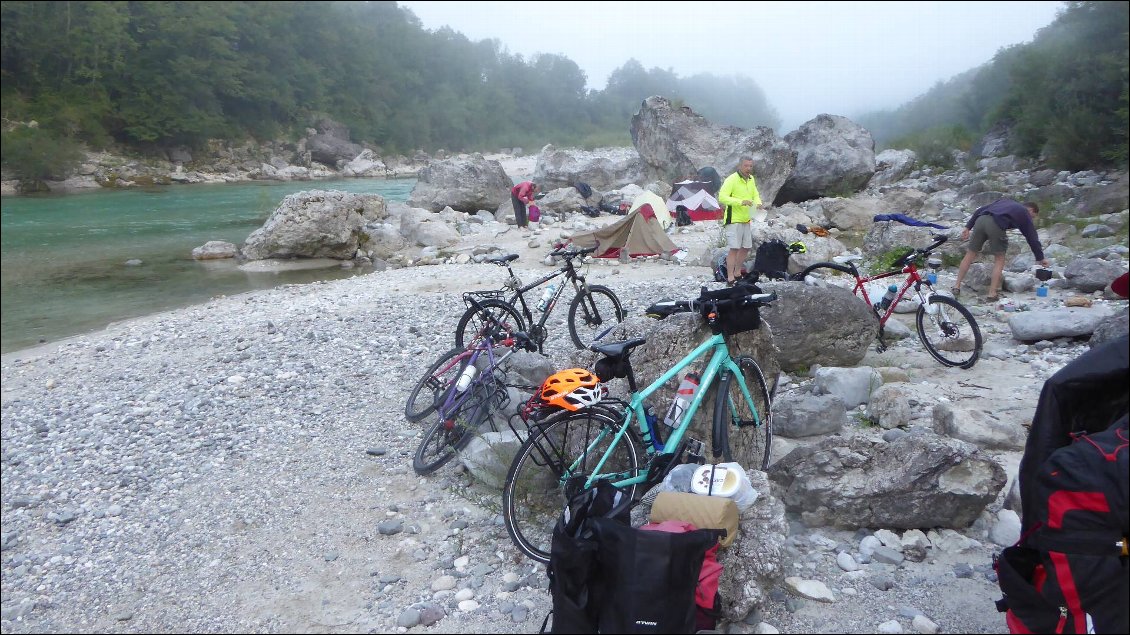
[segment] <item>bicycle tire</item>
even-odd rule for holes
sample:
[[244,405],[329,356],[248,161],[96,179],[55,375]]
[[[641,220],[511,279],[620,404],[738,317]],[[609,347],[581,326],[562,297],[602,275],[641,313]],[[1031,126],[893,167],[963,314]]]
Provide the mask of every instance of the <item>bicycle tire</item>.
[[[474,392],[457,406],[448,418],[440,418],[425,434],[417,448],[413,458],[413,469],[418,475],[423,476],[433,473],[453,458],[457,452],[468,444],[473,434],[487,416],[489,408],[489,400],[485,394],[486,387],[482,384],[476,384],[470,389]],[[466,362],[459,364],[460,369],[466,366]]]
[[[612,290],[602,285],[587,285],[584,293],[577,294],[570,304],[568,316],[568,328],[575,347],[583,350],[606,335],[617,324],[624,320],[624,312],[620,301]],[[610,323],[610,318],[615,321]]]
[[[565,411],[540,425],[522,445],[510,466],[503,490],[503,518],[509,537],[522,553],[539,563],[548,564],[553,529],[573,492],[567,491],[567,486],[574,487],[590,474],[586,469],[591,469],[600,460],[623,421],[622,412],[597,409],[586,409],[574,412]],[[634,429],[629,427],[614,453],[604,467],[605,471],[625,471],[634,476],[639,472],[639,438]],[[582,464],[567,483],[562,481],[567,465],[578,461]],[[586,451],[588,440],[604,430],[608,434],[597,446]],[[637,486],[631,485],[622,490],[634,501]]]
[[736,462],[746,467],[766,471],[771,460],[772,429],[771,398],[763,373],[752,357],[741,356],[733,360],[738,366],[753,401],[753,409],[742,392],[733,372],[725,373],[720,379],[715,403],[712,444],[715,457],[720,453],[726,462]]
[[[500,324],[509,334],[526,330],[525,322],[516,308],[511,304],[502,300],[494,299],[479,301],[479,306],[467,309],[461,317],[456,327],[455,340],[456,347],[464,348],[471,344],[483,334],[489,324],[494,323]],[[490,315],[494,320],[489,319],[484,315]]]
[[405,418],[411,422],[417,422],[424,419],[435,410],[447,389],[458,376],[463,366],[455,361],[457,357],[467,352],[467,349],[456,347],[442,354],[425,372],[412,388],[405,406]]
[[[932,308],[928,310],[926,304],[920,305],[916,314],[916,326],[919,338],[932,357],[946,366],[969,369],[978,361],[983,345],[983,337],[973,316],[967,308],[956,300],[947,296],[934,294],[927,299]],[[951,353],[969,353],[964,357],[955,355]],[[964,325],[958,319],[964,320]]]
[[790,281],[802,281],[813,272],[820,269],[830,269],[837,272],[852,275],[854,274],[849,266],[831,262],[818,262],[807,267],[800,272],[789,277]]

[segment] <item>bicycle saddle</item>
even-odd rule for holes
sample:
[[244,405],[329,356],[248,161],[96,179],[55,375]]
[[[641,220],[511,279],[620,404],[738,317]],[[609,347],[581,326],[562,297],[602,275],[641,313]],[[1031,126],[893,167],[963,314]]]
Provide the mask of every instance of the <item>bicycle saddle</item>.
[[598,344],[594,344],[590,346],[590,350],[611,357],[620,357],[632,349],[645,343],[646,338],[637,338],[635,339],[617,342]]
[[486,259],[486,262],[493,264],[500,265],[504,265],[515,260],[519,258],[519,254],[508,254],[510,255],[494,257]]

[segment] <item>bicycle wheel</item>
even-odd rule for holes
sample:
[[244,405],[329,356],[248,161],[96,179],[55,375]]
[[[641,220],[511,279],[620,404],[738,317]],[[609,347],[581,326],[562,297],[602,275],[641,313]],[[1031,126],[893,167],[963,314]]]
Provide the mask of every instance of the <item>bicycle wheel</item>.
[[470,354],[467,349],[459,348],[453,348],[442,355],[428,368],[412,389],[408,398],[405,408],[405,416],[408,421],[415,422],[423,419],[433,412],[443,398],[445,391],[458,376],[462,368],[460,361],[461,355]]
[[790,276],[788,280],[797,281],[804,281],[807,276],[816,271],[826,269],[828,273],[834,272],[852,275],[852,271],[850,267],[836,263],[828,262],[819,262],[811,265],[800,272]]
[[504,301],[496,299],[490,299],[479,302],[479,307],[471,307],[461,317],[456,328],[455,341],[456,347],[463,348],[469,345],[486,334],[500,329],[508,333],[512,333],[526,330],[523,318],[514,306]]
[[[470,393],[459,405],[455,406],[449,416],[438,420],[425,434],[415,453],[413,460],[413,468],[417,474],[422,476],[433,473],[453,458],[457,452],[469,443],[472,435],[487,416],[489,408],[489,397],[486,386],[482,384],[475,384]],[[466,362],[457,365],[462,368]]]
[[715,404],[712,441],[715,454],[720,447],[725,462],[735,461],[744,467],[764,471],[768,468],[771,456],[772,431],[771,398],[762,371],[751,356],[740,356],[734,360],[741,372],[741,376],[748,391],[748,398],[735,373],[725,373],[720,379]]
[[[541,424],[522,445],[510,466],[503,490],[503,516],[506,528],[513,542],[525,555],[541,563],[548,563],[553,529],[571,495],[576,494],[609,447],[623,421],[618,411],[587,409],[575,412],[564,411],[555,418]],[[639,441],[634,429],[629,428],[601,470],[602,474],[636,475],[639,468]],[[634,499],[636,486],[624,487],[624,494]]]
[[937,294],[928,297],[928,305],[924,304],[919,306],[916,316],[916,327],[920,339],[932,357],[944,365],[966,369],[971,368],[978,360],[983,344],[982,335],[976,322],[970,311],[955,299]]
[[570,305],[568,316],[568,327],[575,346],[579,349],[584,349],[607,334],[616,325],[624,320],[624,312],[617,296],[609,289],[601,285],[587,285],[585,293],[576,295]]

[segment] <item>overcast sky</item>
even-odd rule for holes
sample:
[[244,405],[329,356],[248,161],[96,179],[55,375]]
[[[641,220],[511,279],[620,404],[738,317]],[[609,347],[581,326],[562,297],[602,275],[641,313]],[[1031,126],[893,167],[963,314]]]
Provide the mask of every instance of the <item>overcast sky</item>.
[[399,4],[410,8],[430,31],[447,25],[472,40],[497,39],[511,52],[527,59],[539,53],[562,54],[575,62],[586,73],[590,89],[603,89],[611,72],[633,57],[646,68],[671,69],[682,78],[702,72],[749,76],[760,86],[782,119],[782,135],[821,113],[851,116],[876,109],[894,108],[925,92],[936,83],[990,61],[999,48],[1031,41],[1037,30],[1051,23],[1063,2],[686,2],[435,2],[406,1]]

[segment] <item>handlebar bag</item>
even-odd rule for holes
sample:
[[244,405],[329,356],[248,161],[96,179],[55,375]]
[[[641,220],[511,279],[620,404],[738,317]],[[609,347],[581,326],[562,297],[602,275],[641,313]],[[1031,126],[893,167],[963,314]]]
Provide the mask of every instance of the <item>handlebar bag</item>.
[[[741,300],[748,298],[751,293],[762,293],[761,289],[755,285],[742,284],[734,287],[713,291],[702,290],[697,301],[700,313],[715,334],[732,335],[758,329],[760,325],[759,307],[757,303],[740,304]],[[709,316],[715,314],[713,322]]]

